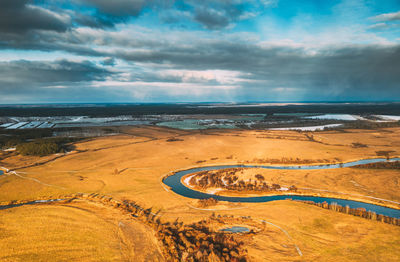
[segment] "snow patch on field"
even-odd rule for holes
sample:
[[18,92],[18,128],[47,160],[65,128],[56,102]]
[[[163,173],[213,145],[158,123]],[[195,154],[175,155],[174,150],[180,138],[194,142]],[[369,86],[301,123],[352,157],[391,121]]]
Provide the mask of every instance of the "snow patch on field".
[[219,188],[212,188],[214,189],[210,189],[206,192],[210,194],[215,194],[223,189]]
[[375,115],[375,116],[385,120],[398,121],[400,121],[400,116],[390,115]]
[[330,120],[337,120],[354,121],[359,119],[355,116],[348,114],[323,114],[325,115],[310,116],[304,117],[306,118],[313,119]]
[[323,130],[326,128],[332,128],[341,126],[344,124],[330,124],[328,125],[313,126],[301,127],[294,127],[276,128],[269,128],[269,130],[293,130],[308,131],[312,131]]
[[192,177],[196,175],[192,175],[188,177],[186,177],[183,181],[183,183],[188,186],[190,186],[189,182]]

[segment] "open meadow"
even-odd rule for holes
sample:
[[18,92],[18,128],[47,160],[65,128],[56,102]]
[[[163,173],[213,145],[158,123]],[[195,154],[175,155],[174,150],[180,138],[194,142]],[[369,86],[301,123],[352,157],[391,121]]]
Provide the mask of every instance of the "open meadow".
[[[3,205],[31,200],[65,198],[82,194],[104,196],[119,201],[131,201],[155,214],[152,220],[159,219],[164,226],[155,226],[115,207],[98,202],[94,203],[79,197],[68,202],[23,206],[0,210],[0,242],[1,252],[0,259],[5,261],[48,260],[49,258],[72,261],[158,261],[171,260],[167,251],[172,246],[162,237],[167,223],[189,225],[203,220],[208,229],[216,233],[221,226],[240,225],[254,228],[253,232],[235,235],[242,243],[238,250],[228,254],[229,259],[258,261],[400,261],[400,227],[289,200],[284,200],[261,203],[233,203],[221,201],[208,206],[202,206],[199,200],[187,198],[174,193],[161,180],[172,172],[199,166],[246,164],[261,165],[292,165],[342,163],[363,159],[382,157],[383,150],[392,157],[400,156],[400,128],[386,128],[371,130],[357,130],[309,132],[254,130],[201,130],[185,131],[159,127],[141,126],[137,127],[122,127],[123,134],[74,142],[72,151],[44,157],[24,156],[12,153],[3,156],[0,165],[10,170],[0,177],[0,201]],[[253,179],[256,174],[261,174],[268,183],[314,189],[313,194],[358,200],[399,208],[400,196],[400,169],[380,169],[347,167],[325,170],[287,170],[245,169],[237,174],[244,180]],[[200,261],[208,256],[210,261],[227,260],[226,255],[212,257],[202,243],[200,248],[201,254],[194,252],[194,256]],[[392,201],[381,201],[376,198]]]

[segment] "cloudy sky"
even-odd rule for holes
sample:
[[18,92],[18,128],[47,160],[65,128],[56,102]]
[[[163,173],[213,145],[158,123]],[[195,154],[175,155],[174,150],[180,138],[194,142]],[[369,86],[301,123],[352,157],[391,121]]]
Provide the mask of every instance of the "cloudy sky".
[[387,101],[400,100],[400,1],[392,0],[186,0],[0,0],[0,103],[113,102],[169,102],[322,101]]

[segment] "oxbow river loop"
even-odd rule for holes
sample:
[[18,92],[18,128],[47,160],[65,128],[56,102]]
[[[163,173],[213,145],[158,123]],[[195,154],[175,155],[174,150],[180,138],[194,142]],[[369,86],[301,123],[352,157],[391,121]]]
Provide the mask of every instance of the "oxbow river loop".
[[[245,197],[232,197],[209,194],[190,189],[181,182],[182,177],[189,174],[205,171],[217,170],[231,168],[253,168],[276,169],[300,169],[304,170],[319,169],[330,169],[354,166],[364,164],[383,162],[388,161],[383,158],[376,158],[374,159],[367,159],[344,163],[337,164],[315,165],[289,166],[275,166],[253,165],[229,165],[211,166],[192,168],[187,170],[179,171],[174,174],[163,179],[163,183],[170,187],[172,191],[182,196],[194,199],[202,199],[213,198],[220,201],[255,203],[266,202],[289,199],[304,201],[312,201],[316,203],[326,202],[330,204],[335,203],[342,206],[348,206],[351,208],[364,208],[377,214],[398,218],[400,218],[400,210],[372,204],[366,203],[358,201],[334,198],[310,196],[294,195],[293,194],[269,196]],[[389,161],[399,161],[400,158],[393,158]]]

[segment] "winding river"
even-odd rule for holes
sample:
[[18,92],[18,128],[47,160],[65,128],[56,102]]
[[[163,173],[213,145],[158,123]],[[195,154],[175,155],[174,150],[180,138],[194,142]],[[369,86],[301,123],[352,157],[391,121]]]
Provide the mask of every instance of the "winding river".
[[[400,218],[400,210],[357,201],[334,198],[310,196],[292,195],[261,196],[253,197],[232,197],[209,194],[190,189],[181,182],[182,177],[186,175],[202,171],[219,170],[229,168],[253,168],[276,169],[300,169],[304,170],[317,169],[330,169],[346,167],[350,167],[363,164],[382,162],[387,160],[383,158],[378,158],[374,159],[367,159],[339,164],[314,165],[292,166],[274,166],[252,165],[231,165],[211,166],[194,168],[177,172],[174,174],[163,179],[163,182],[174,192],[185,197],[196,199],[206,199],[211,197],[219,201],[240,202],[255,203],[289,199],[295,200],[310,201],[317,203],[327,202],[328,204],[335,203],[342,206],[348,206],[351,208],[364,208],[368,211],[372,211],[376,213],[391,217]],[[392,158],[391,161],[400,161],[400,158]]]

